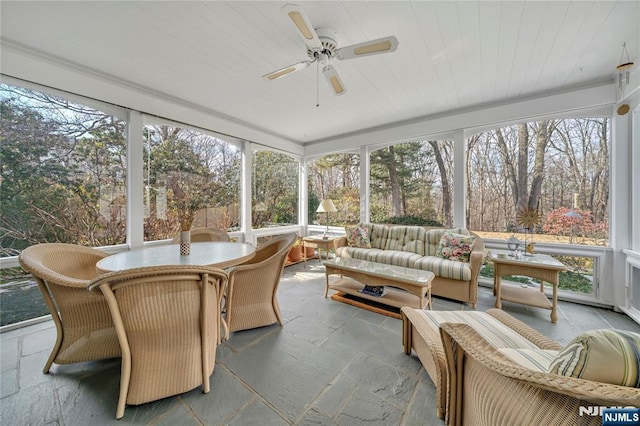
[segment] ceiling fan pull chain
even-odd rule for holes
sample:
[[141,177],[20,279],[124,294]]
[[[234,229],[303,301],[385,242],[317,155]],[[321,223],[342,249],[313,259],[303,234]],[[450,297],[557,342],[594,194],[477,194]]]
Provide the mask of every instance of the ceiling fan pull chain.
[[316,107],[319,107],[319,60],[316,60],[317,68],[316,88],[316,94],[317,102]]

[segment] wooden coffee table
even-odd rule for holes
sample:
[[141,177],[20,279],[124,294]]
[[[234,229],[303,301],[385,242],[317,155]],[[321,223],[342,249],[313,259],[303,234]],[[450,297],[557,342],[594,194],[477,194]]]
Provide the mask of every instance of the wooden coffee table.
[[[552,323],[557,323],[557,293],[559,281],[559,272],[567,270],[565,265],[548,255],[538,254],[531,256],[524,256],[517,259],[505,251],[495,250],[490,253],[489,258],[494,263],[494,293],[496,297],[495,307],[500,309],[502,305],[501,300],[547,309],[551,310],[550,318]],[[501,283],[501,276],[518,275],[539,279],[540,283],[539,291],[535,288],[524,285],[516,286]],[[552,284],[552,297],[550,302],[544,292],[544,281]]]
[[[434,277],[433,272],[416,269],[342,257],[338,257],[324,262],[326,278],[325,291],[324,296],[327,297],[329,289],[336,290],[365,299],[400,308],[404,306],[408,306],[420,309],[431,308],[431,283]],[[366,286],[385,286],[385,294],[381,296],[376,296],[360,292]],[[334,274],[340,275],[340,279],[334,282],[329,283],[329,276]]]

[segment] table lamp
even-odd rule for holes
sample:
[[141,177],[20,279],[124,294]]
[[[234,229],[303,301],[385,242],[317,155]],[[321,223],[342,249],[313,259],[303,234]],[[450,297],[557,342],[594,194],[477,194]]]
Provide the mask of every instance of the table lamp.
[[515,257],[516,254],[521,243],[522,242],[515,237],[516,236],[512,236],[505,240],[506,241],[508,249],[512,252],[511,256]]
[[324,235],[323,233],[323,238],[328,238],[329,230],[329,212],[336,212],[337,210],[331,199],[323,199],[315,212],[322,213],[326,213],[326,229]]

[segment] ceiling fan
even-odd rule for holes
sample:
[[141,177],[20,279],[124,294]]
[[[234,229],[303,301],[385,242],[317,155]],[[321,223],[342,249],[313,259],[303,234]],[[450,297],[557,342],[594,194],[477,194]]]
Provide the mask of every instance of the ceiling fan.
[[333,30],[320,28],[314,29],[310,21],[300,6],[293,4],[287,4],[281,8],[291,20],[303,38],[309,59],[277,70],[262,76],[265,80],[275,80],[308,67],[313,63],[317,63],[318,69],[322,66],[322,72],[335,94],[340,95],[345,93],[346,89],[339,75],[331,62],[335,60],[342,60],[392,52],[396,50],[399,43],[394,35],[343,47],[339,47]]

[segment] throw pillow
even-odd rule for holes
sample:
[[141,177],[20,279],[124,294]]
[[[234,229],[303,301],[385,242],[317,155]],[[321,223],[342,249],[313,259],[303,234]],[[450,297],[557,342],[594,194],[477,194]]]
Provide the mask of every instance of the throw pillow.
[[347,241],[349,247],[371,248],[371,246],[368,229],[358,226],[352,227],[346,227],[345,229]]
[[448,231],[443,234],[436,251],[436,256],[446,259],[456,261],[469,262],[470,256],[476,237],[451,232]]
[[601,329],[584,332],[573,339],[564,349],[559,352],[551,363],[547,372],[599,382],[631,387],[640,388],[640,334],[626,331]]

